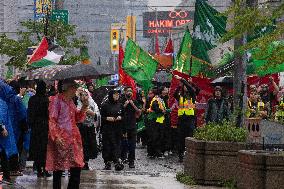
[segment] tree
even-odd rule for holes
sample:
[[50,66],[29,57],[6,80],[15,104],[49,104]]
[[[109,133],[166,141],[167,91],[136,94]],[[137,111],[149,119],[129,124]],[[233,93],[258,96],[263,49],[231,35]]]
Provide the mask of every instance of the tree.
[[[38,45],[44,35],[44,30],[45,24],[41,22],[35,22],[31,20],[27,21],[21,22],[21,26],[25,29],[17,32],[18,40],[10,39],[6,34],[0,35],[0,55],[6,55],[11,59],[5,64],[21,68],[25,68],[27,61],[27,51],[28,47],[34,46]],[[84,58],[79,54],[77,55],[73,52],[77,50],[75,49],[80,49],[86,45],[87,41],[82,37],[76,37],[76,33],[75,30],[76,26],[67,24],[67,25],[60,21],[49,21],[48,26],[47,37],[50,39],[55,39],[57,44],[63,48],[65,53],[64,57],[60,64],[73,64],[80,61]]]
[[226,13],[229,18],[228,22],[233,26],[223,37],[221,41],[225,42],[233,38],[235,42],[235,54],[234,91],[235,89],[234,100],[235,110],[238,115],[237,120],[237,125],[242,126],[244,122],[244,114],[246,107],[246,91],[246,72],[247,68],[246,59],[246,52],[249,50],[253,50],[258,49],[256,54],[255,52],[252,58],[258,60],[266,60],[265,68],[273,66],[279,65],[284,63],[284,45],[280,43],[276,48],[271,49],[271,44],[276,41],[280,40],[284,32],[284,23],[279,21],[284,15],[284,3],[282,3],[278,6],[274,6],[267,4],[257,4],[258,0],[234,0],[234,4],[228,9]]
[[[250,3],[256,1],[242,0],[235,0],[234,4],[226,11],[226,15],[235,15],[230,17],[228,22],[234,26],[223,36],[222,40],[223,42],[227,41],[231,39],[242,38],[243,36],[247,36],[247,43],[239,47],[241,48],[235,49],[242,54],[246,51],[252,49],[261,49],[253,55],[255,59],[259,59],[261,60],[264,56],[268,60],[267,65],[275,65],[284,63],[284,43],[282,43],[273,49],[270,48],[272,43],[281,39],[283,39],[284,29],[284,22],[279,20],[283,20],[284,12],[284,3],[283,1],[278,4],[274,4],[264,3],[253,6],[243,6],[247,3],[249,5]],[[265,56],[268,51],[270,53],[269,57]]]

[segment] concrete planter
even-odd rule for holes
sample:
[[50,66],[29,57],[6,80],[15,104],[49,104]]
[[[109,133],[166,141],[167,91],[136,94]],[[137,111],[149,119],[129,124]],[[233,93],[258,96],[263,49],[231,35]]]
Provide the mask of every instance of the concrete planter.
[[244,143],[231,142],[211,141],[205,141],[197,140],[193,138],[186,138],[186,153],[184,161],[184,172],[189,175],[193,177],[198,184],[205,185],[219,185],[223,181],[227,180],[236,179],[238,171],[238,151],[246,149],[246,144]]
[[239,175],[237,181],[238,189],[279,189],[284,187],[284,152],[280,152],[254,151],[247,151],[243,150],[238,153],[239,163]]

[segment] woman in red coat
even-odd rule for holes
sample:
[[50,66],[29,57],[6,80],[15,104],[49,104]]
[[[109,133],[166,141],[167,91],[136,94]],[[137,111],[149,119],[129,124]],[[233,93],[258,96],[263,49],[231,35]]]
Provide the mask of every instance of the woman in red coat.
[[48,171],[53,171],[53,189],[61,189],[61,178],[63,170],[70,170],[71,176],[68,185],[68,189],[79,189],[81,168],[84,167],[82,142],[79,130],[76,123],[84,121],[88,107],[88,99],[83,99],[82,104],[83,104],[81,110],[77,110],[73,100],[75,96],[77,88],[77,84],[73,81],[69,80],[62,81],[62,93],[55,96],[50,99],[49,110],[49,131],[47,152],[46,169]]

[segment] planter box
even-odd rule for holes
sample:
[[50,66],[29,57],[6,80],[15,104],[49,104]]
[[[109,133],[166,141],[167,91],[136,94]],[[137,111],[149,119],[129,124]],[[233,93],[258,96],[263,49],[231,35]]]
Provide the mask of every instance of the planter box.
[[186,153],[184,161],[184,172],[189,175],[193,177],[198,184],[205,185],[220,185],[221,182],[226,180],[237,179],[238,165],[238,151],[241,150],[246,149],[246,144],[244,143],[229,142],[211,141],[203,141],[197,140],[193,138],[186,138]]
[[279,189],[284,187],[284,152],[278,152],[256,151],[247,151],[243,150],[238,153],[239,163],[239,175],[237,181],[238,189]]

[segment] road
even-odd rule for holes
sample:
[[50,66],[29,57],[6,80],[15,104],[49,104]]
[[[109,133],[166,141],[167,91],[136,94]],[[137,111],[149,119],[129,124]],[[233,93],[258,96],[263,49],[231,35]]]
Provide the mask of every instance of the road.
[[[113,171],[115,170],[107,171],[103,170],[104,166],[103,161],[101,155],[96,159],[90,161],[90,171],[83,171],[81,177],[81,183],[80,188],[85,189],[192,189],[190,188],[199,189],[215,189],[215,187],[191,186],[186,186],[176,181],[175,177],[176,173],[182,171],[183,165],[178,162],[178,158],[175,156],[170,156],[164,159],[157,159],[151,160],[146,157],[146,149],[137,148],[136,153],[137,153],[136,168],[134,169],[129,169],[127,165],[125,165],[125,169],[120,172]],[[2,186],[3,189],[52,189],[52,183],[51,179],[37,179],[36,175],[32,171],[30,167],[24,174],[24,176],[18,177],[14,179],[15,184],[9,186],[4,184]],[[64,189],[67,188],[68,177],[63,177]],[[32,165],[32,162],[28,162],[29,165]]]

